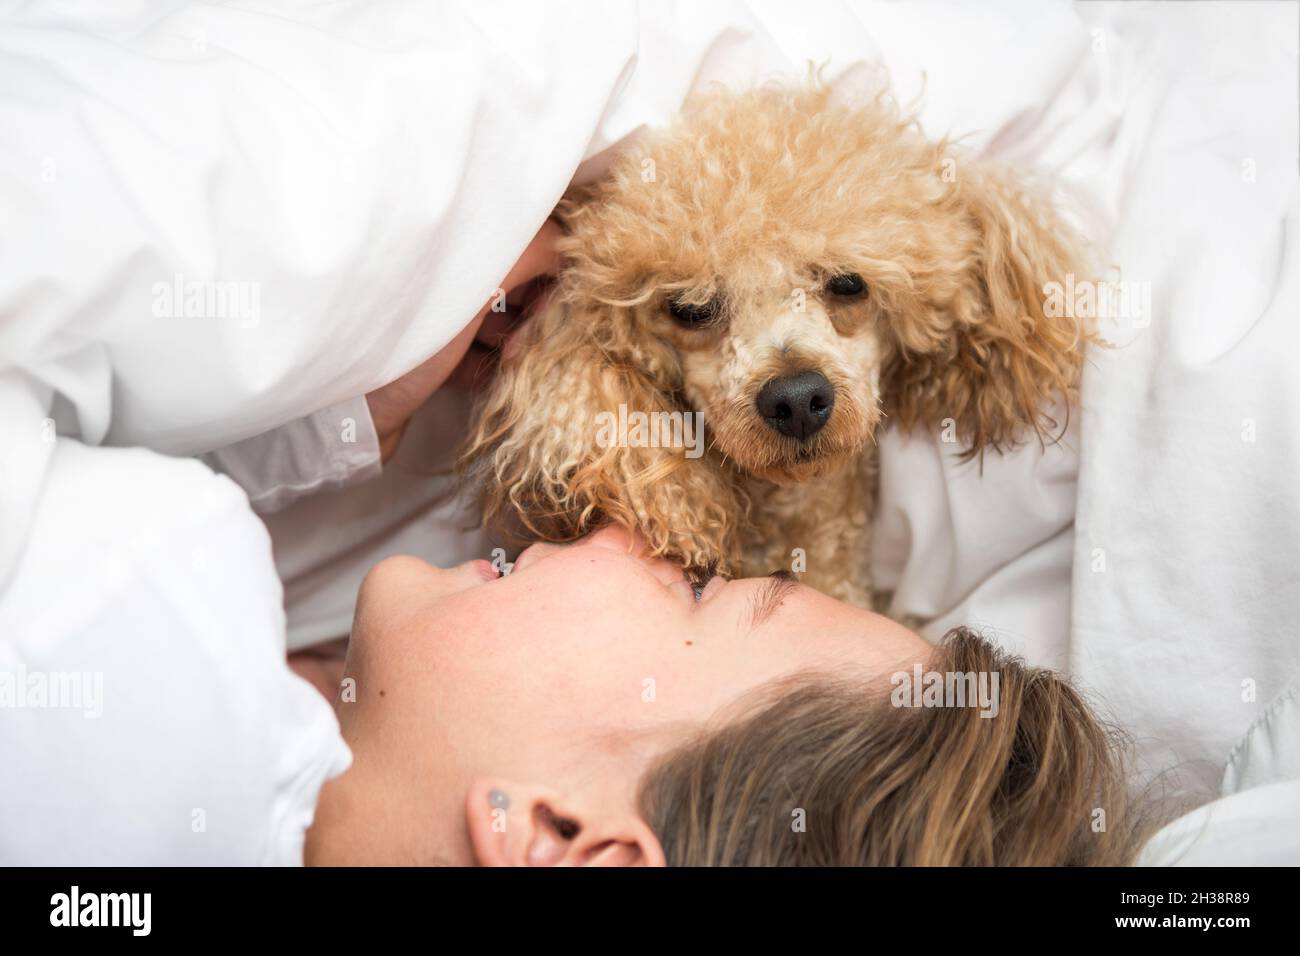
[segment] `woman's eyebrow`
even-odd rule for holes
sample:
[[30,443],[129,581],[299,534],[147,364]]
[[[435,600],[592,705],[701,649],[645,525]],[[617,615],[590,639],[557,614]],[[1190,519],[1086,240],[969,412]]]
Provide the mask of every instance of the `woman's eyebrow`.
[[757,588],[751,601],[750,622],[749,629],[753,630],[768,620],[771,616],[782,604],[788,594],[798,587],[798,580],[792,572],[782,569],[771,573],[766,581]]

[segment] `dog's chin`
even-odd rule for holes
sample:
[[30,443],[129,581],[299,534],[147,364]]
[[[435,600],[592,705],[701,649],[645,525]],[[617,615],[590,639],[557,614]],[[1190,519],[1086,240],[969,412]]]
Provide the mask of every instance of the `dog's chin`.
[[767,455],[732,456],[734,460],[753,476],[782,487],[787,487],[828,475],[838,470],[851,460],[857,450],[823,445],[782,447],[775,449],[766,449]]

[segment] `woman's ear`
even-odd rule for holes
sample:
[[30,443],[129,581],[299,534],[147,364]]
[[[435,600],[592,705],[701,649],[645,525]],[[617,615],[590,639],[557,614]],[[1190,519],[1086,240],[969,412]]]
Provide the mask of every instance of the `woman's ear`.
[[478,492],[485,522],[499,527],[520,526],[528,538],[568,542],[612,521],[642,534],[652,554],[671,557],[689,568],[728,568],[735,560],[737,508],[731,483],[703,454],[704,435],[695,415],[685,417],[681,445],[647,440],[656,433],[623,428],[625,423],[684,414],[675,397],[679,373],[675,351],[634,327],[635,316],[611,306],[578,304],[561,289],[520,331],[521,343],[506,356],[480,409],[460,462],[466,482]]
[[619,812],[585,810],[581,800],[567,800],[548,789],[497,778],[479,777],[472,782],[466,797],[466,822],[475,859],[480,866],[666,866],[665,856],[658,838],[631,808]]
[[989,448],[1000,451],[1016,446],[1031,431],[1050,441],[1063,426],[1049,415],[1058,397],[1074,402],[1086,345],[1097,341],[1093,316],[1077,316],[1048,292],[1053,288],[1070,288],[1097,280],[1088,245],[1047,200],[1021,188],[996,171],[978,168],[967,171],[958,182],[955,233],[964,237],[965,265],[956,293],[923,319],[903,327],[887,376],[889,394],[900,424],[909,429],[918,423],[948,432],[964,445],[967,459]]

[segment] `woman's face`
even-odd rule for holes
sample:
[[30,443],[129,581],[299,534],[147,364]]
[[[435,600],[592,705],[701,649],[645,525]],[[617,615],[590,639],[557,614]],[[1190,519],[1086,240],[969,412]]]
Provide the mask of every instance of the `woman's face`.
[[511,573],[501,579],[485,560],[442,570],[413,558],[388,558],[372,570],[361,587],[338,715],[355,760],[351,770],[325,786],[307,848],[308,862],[424,862],[508,864],[659,864],[663,853],[637,813],[637,783],[651,761],[709,725],[739,713],[743,697],[780,678],[810,671],[867,679],[906,669],[929,656],[930,644],[898,624],[777,577],[709,582],[698,598],[678,567],[645,557],[628,533],[609,528],[570,546],[535,545],[522,552]]

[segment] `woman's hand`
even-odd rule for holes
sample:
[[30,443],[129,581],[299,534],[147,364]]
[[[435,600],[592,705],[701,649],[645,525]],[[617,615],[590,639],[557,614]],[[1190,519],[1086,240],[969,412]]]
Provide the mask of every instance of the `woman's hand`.
[[[410,418],[436,390],[454,376],[458,383],[475,384],[486,365],[484,360],[502,345],[519,320],[519,309],[496,312],[489,311],[496,300],[495,295],[450,343],[426,361],[398,379],[365,396],[379,438],[382,460],[386,462],[396,450]],[[502,283],[507,303],[513,306],[527,306],[543,292],[547,279],[555,275],[558,265],[555,243],[561,233],[557,223],[547,219]]]

